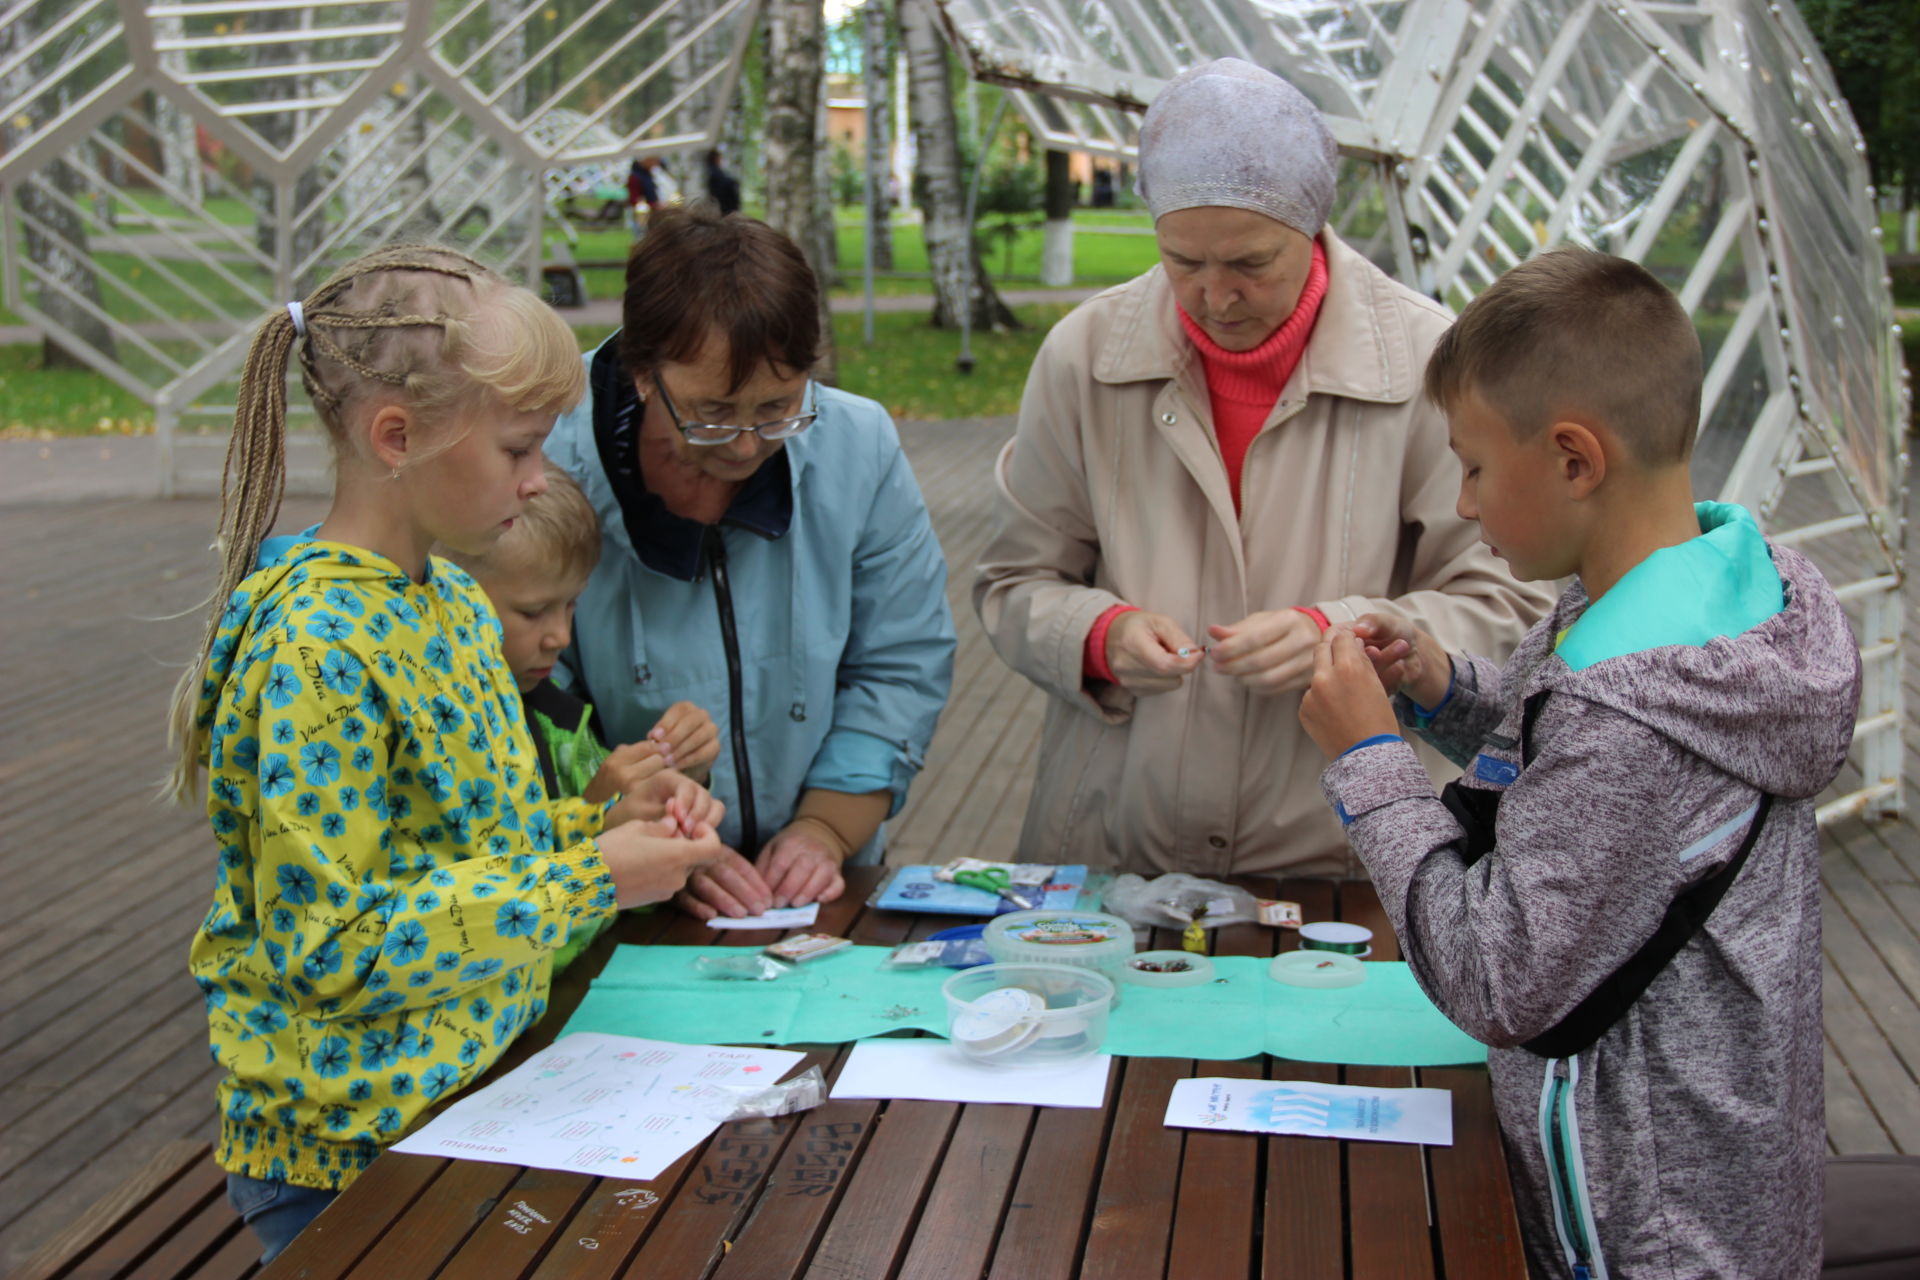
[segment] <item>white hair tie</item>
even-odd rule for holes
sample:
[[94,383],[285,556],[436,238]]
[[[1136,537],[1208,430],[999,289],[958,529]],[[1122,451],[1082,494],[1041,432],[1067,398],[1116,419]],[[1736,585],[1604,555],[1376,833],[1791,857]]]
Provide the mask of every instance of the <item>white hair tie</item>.
[[303,303],[295,301],[286,303],[286,308],[296,332],[297,337],[302,338],[307,337],[307,329],[304,319]]

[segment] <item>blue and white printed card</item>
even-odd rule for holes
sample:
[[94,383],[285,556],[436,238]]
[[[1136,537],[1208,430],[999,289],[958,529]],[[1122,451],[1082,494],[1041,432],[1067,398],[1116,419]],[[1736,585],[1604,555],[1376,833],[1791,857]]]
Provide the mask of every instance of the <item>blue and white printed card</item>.
[[1452,1145],[1451,1096],[1447,1090],[1420,1088],[1373,1088],[1305,1082],[1202,1077],[1180,1080],[1174,1086],[1164,1121],[1169,1126],[1448,1146]]
[[[937,880],[933,865],[908,865],[900,866],[868,903],[880,909],[986,917],[1016,909],[988,890]],[[1075,910],[1088,874],[1086,865],[1056,866],[1052,879],[1044,888],[1043,908],[1051,910]]]

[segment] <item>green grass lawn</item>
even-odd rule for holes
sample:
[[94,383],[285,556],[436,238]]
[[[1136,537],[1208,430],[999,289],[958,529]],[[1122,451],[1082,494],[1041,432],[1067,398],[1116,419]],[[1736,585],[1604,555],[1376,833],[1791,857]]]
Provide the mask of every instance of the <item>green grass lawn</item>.
[[861,316],[844,314],[833,317],[841,387],[882,402],[897,419],[949,419],[1007,415],[1016,412],[1029,367],[1046,332],[1071,308],[1061,304],[1038,304],[1013,308],[1027,329],[1012,333],[972,333],[969,343],[976,365],[971,375],[960,375],[954,364],[959,351],[959,333],[932,329],[924,316],[907,313],[876,314],[873,346],[863,344]]
[[[1147,215],[1077,210],[1074,222],[1086,233],[1074,236],[1075,286],[1116,284],[1149,269],[1158,259],[1153,236]],[[1003,235],[997,218],[982,218],[979,235],[988,271],[1002,287],[1037,288],[1043,235],[1037,226],[1023,226]],[[895,259],[892,272],[875,274],[876,296],[920,296],[930,293],[929,266],[920,226],[897,222],[888,229]],[[842,210],[836,218],[837,280],[831,291],[836,296],[862,296],[865,230],[862,212]],[[570,251],[577,262],[611,264],[623,261],[631,240],[623,228],[582,231]],[[624,285],[624,269],[618,265],[582,266],[590,299],[618,297]]]
[[[1033,355],[1047,330],[1069,309],[1065,304],[1018,306],[1014,311],[1028,328],[1009,334],[973,333],[970,344],[977,365],[971,375],[958,374],[954,362],[960,346],[958,332],[933,330],[920,313],[882,313],[875,316],[875,340],[871,348],[863,343],[860,314],[836,315],[834,323],[842,387],[877,400],[902,419],[941,419],[1010,414],[1015,411]],[[40,439],[107,434],[149,434],[154,427],[151,409],[106,377],[89,370],[42,370],[38,344],[0,345],[0,439]],[[604,326],[575,326],[583,350],[602,342],[613,330]],[[231,387],[214,389],[209,398],[231,403]]]
[[41,368],[42,347],[37,344],[0,345],[0,438],[44,438],[101,434],[147,434],[153,430],[152,409],[112,380],[91,370],[46,370]]

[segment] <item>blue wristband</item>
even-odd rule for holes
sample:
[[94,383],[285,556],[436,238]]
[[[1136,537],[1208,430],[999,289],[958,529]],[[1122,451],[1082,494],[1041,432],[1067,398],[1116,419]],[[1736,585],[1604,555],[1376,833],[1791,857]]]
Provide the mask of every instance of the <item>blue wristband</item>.
[[1413,710],[1418,727],[1426,728],[1450,702],[1454,692],[1458,666],[1450,660],[1449,682],[1443,697],[1430,709],[1423,706],[1409,695],[1408,701]]
[[1386,743],[1405,742],[1404,738],[1397,734],[1377,734],[1355,743],[1343,751],[1338,758],[1343,758],[1348,755],[1366,748]]

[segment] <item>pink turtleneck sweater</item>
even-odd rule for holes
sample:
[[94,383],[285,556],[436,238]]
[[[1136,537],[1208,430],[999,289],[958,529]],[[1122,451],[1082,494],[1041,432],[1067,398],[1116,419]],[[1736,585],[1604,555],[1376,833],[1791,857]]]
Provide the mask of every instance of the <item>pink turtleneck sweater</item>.
[[[1182,327],[1202,358],[1217,444],[1225,468],[1236,513],[1241,509],[1241,475],[1245,454],[1301,360],[1327,289],[1328,276],[1324,252],[1316,239],[1306,283],[1291,315],[1258,346],[1243,353],[1220,348],[1184,310],[1176,308]],[[1105,655],[1106,634],[1115,618],[1138,607],[1119,603],[1103,613],[1089,631],[1083,656],[1083,672],[1088,678],[1110,682],[1114,680]],[[1324,619],[1309,610],[1324,630]]]

